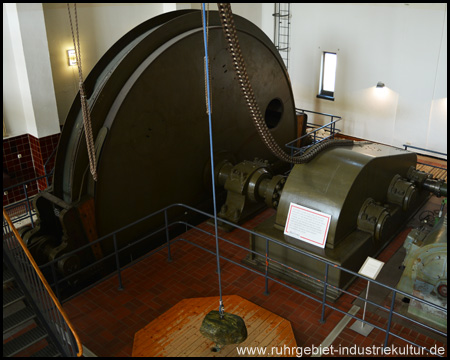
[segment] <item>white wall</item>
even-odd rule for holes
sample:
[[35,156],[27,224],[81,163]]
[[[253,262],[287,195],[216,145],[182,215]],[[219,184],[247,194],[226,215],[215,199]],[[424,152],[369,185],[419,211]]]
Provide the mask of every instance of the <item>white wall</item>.
[[8,11],[6,8],[7,4],[3,4],[3,119],[6,125],[7,134],[10,136],[14,136],[27,133],[27,126],[22,102],[22,98],[16,66],[14,66],[15,62],[11,34],[17,26],[14,26],[14,22],[8,20]]
[[[78,3],[77,8],[79,33],[82,61],[83,74],[84,80],[102,55],[120,38],[136,26],[143,22],[164,12],[175,10],[174,4],[152,3],[143,4],[135,3]],[[76,66],[68,67],[67,62],[66,50],[74,48],[68,13],[67,4],[44,3],[43,6],[51,61],[60,123],[63,124],[74,99],[78,91],[78,71]],[[74,7],[71,3],[71,13],[75,32],[74,13]]]
[[[398,146],[406,143],[446,153],[447,141],[447,8],[445,3],[400,4],[292,3],[290,67],[289,71],[297,107],[315,111],[335,114],[345,118],[339,126],[344,134]],[[133,27],[150,18],[166,11],[185,8],[200,8],[199,3],[110,3],[102,4],[82,3],[77,5],[84,76],[88,74],[97,61],[112,44]],[[73,48],[66,4],[55,4],[45,3],[43,8],[59,121],[63,124],[78,88],[78,76],[76,68],[67,66],[66,49]],[[19,78],[22,74],[10,65],[15,62],[11,50],[11,24],[4,11],[4,97],[4,119],[21,119],[24,109],[17,106],[17,94],[21,93]],[[317,98],[321,51],[336,51],[338,55],[336,98],[334,102]],[[233,12],[245,17],[263,29],[269,37],[273,37],[274,3],[232,3]],[[374,90],[377,81],[383,81],[388,87],[383,95]],[[14,122],[8,128],[23,132],[28,126]],[[211,10],[217,9],[216,4],[211,4]],[[5,91],[5,78],[8,83]]]
[[42,5],[34,3],[3,4],[4,30],[3,38],[4,42],[3,85],[3,91],[4,121],[6,125],[8,134],[12,136],[28,133],[38,138],[59,133],[59,126],[56,108],[55,96],[51,71]]
[[447,154],[447,74],[447,11],[445,14],[445,21],[442,25],[442,39],[437,68],[435,85],[431,107],[429,124],[427,138],[427,143],[430,147],[434,147]]
[[244,17],[255,24],[260,28],[262,28],[262,8],[263,8],[261,3],[231,3],[233,13]]
[[[446,153],[447,138],[446,131],[446,83],[446,41],[446,4],[342,4],[310,4],[292,3],[290,74],[297,107],[341,116],[345,119],[339,125],[343,133],[354,136],[400,147],[408,143],[415,146]],[[323,51],[332,51],[338,54],[335,101],[315,98],[318,92],[321,55]],[[378,81],[384,82],[387,88],[384,94],[379,94],[374,88]],[[269,17],[268,8],[263,14],[264,19]]]

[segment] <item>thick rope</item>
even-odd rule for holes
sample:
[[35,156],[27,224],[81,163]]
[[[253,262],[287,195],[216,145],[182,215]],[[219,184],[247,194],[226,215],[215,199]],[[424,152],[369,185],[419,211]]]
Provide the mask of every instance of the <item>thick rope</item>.
[[219,15],[225,37],[227,41],[234,68],[241,90],[243,94],[252,119],[258,134],[271,152],[281,160],[289,163],[300,164],[308,162],[319,152],[329,147],[354,145],[354,142],[350,140],[332,140],[324,141],[314,145],[308,152],[296,157],[291,156],[284,151],[278,144],[270,132],[266,124],[257,102],[250,82],[248,76],[244,60],[241,51],[234,22],[230,3],[218,3]]
[[81,49],[79,39],[78,21],[76,3],[74,4],[74,8],[76,31],[76,41],[74,33],[69,3],[67,3],[68,11],[73,42],[74,46],[78,70],[79,78],[79,88],[82,111],[83,121],[90,167],[90,171],[93,177],[94,181],[97,181],[96,160],[94,143],[90,116],[90,112],[88,108],[86,96],[82,71],[81,54]]

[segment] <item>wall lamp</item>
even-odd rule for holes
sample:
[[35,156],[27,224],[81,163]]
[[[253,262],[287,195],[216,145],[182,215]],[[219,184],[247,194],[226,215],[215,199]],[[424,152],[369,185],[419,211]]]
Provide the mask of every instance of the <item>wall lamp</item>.
[[385,86],[386,85],[382,82],[378,82],[376,86],[376,88],[384,88]]
[[69,49],[71,50],[67,50],[68,64],[69,66],[73,66],[77,65],[75,50],[73,49]]

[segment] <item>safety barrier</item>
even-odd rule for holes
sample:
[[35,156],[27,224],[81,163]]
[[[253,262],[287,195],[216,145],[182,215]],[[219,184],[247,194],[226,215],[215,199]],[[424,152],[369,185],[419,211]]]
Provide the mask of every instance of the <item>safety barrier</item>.
[[8,258],[18,276],[30,295],[46,324],[47,329],[51,330],[53,337],[59,344],[65,356],[76,356],[81,357],[83,352],[81,342],[61,305],[26,246],[5,210],[3,208],[3,256]]
[[[296,108],[296,115],[311,114],[318,115],[331,118],[331,121],[323,125],[319,125],[312,122],[308,121],[307,126],[311,131],[304,135],[285,144],[287,148],[291,149],[291,156],[296,156],[301,154],[312,145],[328,139],[334,139],[334,136],[342,130],[336,128],[336,123],[342,120],[342,117],[335,115],[308,110]],[[303,146],[299,147],[298,144],[302,144],[301,140],[302,140],[308,137],[312,141],[311,145]]]
[[[447,181],[447,167],[444,167],[431,164],[429,162],[424,162],[419,159],[417,168],[420,170],[431,173],[433,177],[441,180]],[[406,150],[410,149],[420,155],[429,156],[437,156],[435,155],[445,156],[445,160],[446,162],[447,154],[445,153],[439,152],[418,147],[406,144],[403,144],[404,149]],[[426,154],[422,153],[426,151]],[[440,158],[438,159],[444,160]]]
[[[259,256],[265,257],[266,265],[264,273],[227,258],[219,254],[219,258],[257,274],[265,278],[265,294],[269,291],[269,280],[277,283],[316,302],[322,303],[321,322],[326,322],[325,309],[329,308],[351,317],[380,330],[385,332],[384,348],[386,347],[390,336],[398,338],[408,343],[422,348],[429,352],[429,350],[396,334],[391,331],[392,319],[394,315],[411,322],[442,336],[446,338],[447,334],[397,312],[394,308],[396,296],[403,296],[443,312],[447,313],[446,309],[425,300],[388,286],[313,255],[305,252],[298,248],[260,234],[232,223],[224,219],[218,218],[218,220],[232,227],[260,237],[266,239],[266,255],[256,252],[223,237],[218,235],[219,240]],[[174,204],[155,212],[91,243],[81,248],[66,254],[42,266],[43,270],[50,267],[54,276],[52,284],[58,294],[60,284],[84,272],[89,271],[88,268],[95,267],[104,260],[114,256],[116,263],[116,270],[109,277],[117,274],[119,289],[123,289],[122,271],[147,257],[163,250],[167,251],[168,261],[172,261],[171,247],[179,241],[183,241],[199,248],[217,257],[217,253],[195,243],[180,236],[171,239],[170,232],[170,227],[181,224],[187,229],[195,229],[211,236],[213,242],[215,234],[202,229],[185,221],[180,220],[168,221],[168,211],[173,208],[180,207],[189,212],[200,214],[211,219],[212,215],[189,206],[182,204]],[[270,243],[277,244],[297,253],[305,255],[325,264],[325,276],[323,280],[304,273],[297,269],[288,268],[315,280],[323,285],[323,298],[317,298],[308,293],[288,285],[269,275],[271,264],[275,263],[279,265],[286,266],[268,256],[268,248]],[[334,286],[328,282],[328,271],[330,266],[339,269],[352,275],[378,285],[392,292],[391,308],[387,309],[371,301]],[[326,301],[327,291],[330,287],[376,307],[386,312],[388,316],[388,321],[386,329],[359,318],[340,309]],[[115,251],[104,258],[96,261],[84,268],[62,279],[56,277],[57,262],[86,249],[97,243],[113,241]],[[117,242],[118,234],[129,229],[145,220],[164,213],[165,225],[151,233],[129,244],[123,249],[118,249]],[[120,252],[149,238],[161,233],[165,238],[166,244],[144,255],[138,259],[124,266],[120,265],[119,256]],[[93,286],[106,279],[104,278],[91,286]]]
[[45,179],[47,187],[50,187],[50,179],[53,174],[54,169],[47,173],[47,166],[49,162],[54,156],[56,153],[57,148],[56,146],[44,164],[44,175],[9,186],[3,189],[3,194],[6,195],[11,191],[19,192],[19,189],[23,189],[23,199],[7,205],[3,207],[7,212],[13,223],[16,223],[25,219],[29,219],[32,227],[34,227],[34,223],[33,216],[35,215],[35,211],[32,200],[39,190],[31,191],[28,189],[28,185],[35,183],[37,189],[39,189],[38,180]]
[[[446,153],[438,152],[433,150],[429,150],[427,149],[414,146],[407,144],[403,144],[403,148],[404,146],[405,150],[408,150],[408,148],[417,150],[433,154],[430,156],[437,155],[441,155],[447,157],[447,155]],[[431,155],[429,154],[423,154],[426,155]]]

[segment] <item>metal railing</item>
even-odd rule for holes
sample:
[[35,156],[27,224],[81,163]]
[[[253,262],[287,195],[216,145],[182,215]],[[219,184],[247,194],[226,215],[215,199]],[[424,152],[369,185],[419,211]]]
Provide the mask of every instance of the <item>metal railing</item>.
[[[400,295],[447,314],[447,310],[437,305],[349,270],[290,245],[239,226],[224,219],[218,218],[218,220],[234,228],[265,239],[266,243],[265,255],[252,250],[245,246],[240,245],[222,236],[218,236],[219,240],[260,257],[264,258],[265,264],[265,273],[244,265],[220,255],[220,259],[227,261],[265,278],[265,294],[269,294],[269,280],[281,285],[314,301],[321,303],[322,308],[320,322],[326,322],[325,309],[329,308],[351,317],[385,332],[384,347],[387,347],[390,335],[430,352],[429,350],[392,332],[392,321],[394,316],[407,320],[446,338],[447,334],[430,326],[406,316],[394,310],[395,298]],[[212,215],[189,206],[182,204],[174,204],[155,212],[112,233],[102,237],[87,245],[64,255],[42,266],[41,269],[45,269],[54,276],[52,284],[58,294],[60,284],[84,272],[89,268],[94,268],[105,259],[98,260],[62,279],[56,279],[57,262],[99,243],[106,242],[113,243],[115,251],[104,258],[115,257],[116,269],[108,278],[117,274],[120,290],[124,289],[122,279],[122,271],[140,261],[160,251],[167,250],[168,261],[172,261],[171,247],[179,241],[188,243],[216,256],[216,252],[208,249],[180,236],[170,239],[170,227],[181,224],[187,229],[195,229],[211,236],[211,240],[214,241],[214,234],[182,220],[175,220],[169,223],[168,210],[177,207],[211,218]],[[330,283],[328,279],[328,273],[330,266],[350,274],[356,278],[362,279],[378,285],[392,292],[392,298],[389,310],[369,300],[353,294]],[[346,312],[327,302],[327,292],[330,288],[349,295],[364,302],[372,305],[387,313],[388,320],[386,329]],[[320,279],[281,263],[267,256],[271,242],[287,249],[314,259],[325,265],[325,278]],[[295,288],[269,275],[271,264],[281,265],[289,269],[316,281],[323,285],[323,296],[318,298],[308,293]],[[117,242],[117,235],[150,218],[164,213],[165,224],[160,228],[129,244],[122,249],[118,249]],[[162,233],[166,240],[166,244],[123,266],[120,265],[119,256],[120,252],[149,238]],[[106,279],[103,278],[90,286],[94,286]]]
[[46,324],[46,328],[51,330],[52,338],[56,339],[65,356],[76,356],[81,357],[83,350],[81,342],[70,321],[64,311],[61,305],[23,241],[4,208],[3,211],[3,255],[6,256],[14,268],[15,272],[19,275],[21,282],[25,286],[41,316],[44,320]]
[[[429,150],[427,149],[414,146],[407,144],[403,144],[403,146],[405,149],[406,150],[409,148],[417,150],[424,151],[428,153],[430,153],[440,155],[447,157],[447,155],[446,153],[438,152],[433,150]],[[425,155],[429,155],[427,154],[422,154]]]
[[[32,227],[34,227],[34,222],[33,217],[35,214],[35,210],[32,201],[35,195],[40,192],[39,187],[38,180],[45,179],[46,181],[47,187],[49,187],[50,183],[49,179],[53,174],[54,169],[47,173],[47,166],[49,162],[54,156],[57,150],[56,146],[44,164],[44,175],[12,185],[8,187],[3,189],[4,194],[14,189],[22,187],[23,193],[24,198],[11,204],[4,206],[4,210],[5,209],[12,220],[13,224],[26,219],[29,218]],[[32,183],[36,183],[37,189],[36,193],[31,195],[28,189],[28,185]],[[12,215],[15,213],[20,213],[16,216]]]
[[[428,172],[432,172],[434,177],[434,170],[428,171],[428,168],[437,169],[438,174],[437,178],[442,179],[446,181],[447,179],[447,167],[443,167],[431,164],[428,162],[423,162],[419,160],[416,162],[423,167]],[[418,147],[406,144],[403,144],[404,149],[408,151],[408,148],[417,150],[422,151],[428,153],[428,154],[425,154],[420,152],[414,151],[415,152],[420,155],[427,156],[431,156],[433,155],[429,155],[430,153],[434,155],[441,155],[447,157],[446,153],[439,152]],[[444,161],[444,158],[440,160]]]
[[291,149],[291,156],[296,156],[304,152],[309,146],[298,147],[298,145],[304,138],[310,137],[313,145],[327,139],[333,139],[335,135],[341,131],[340,129],[336,128],[336,123],[342,120],[342,117],[335,115],[296,108],[296,115],[307,114],[313,114],[331,118],[331,121],[330,121],[324,125],[320,125],[309,122],[307,124],[308,129],[313,129],[300,137],[289,142],[284,145]]

